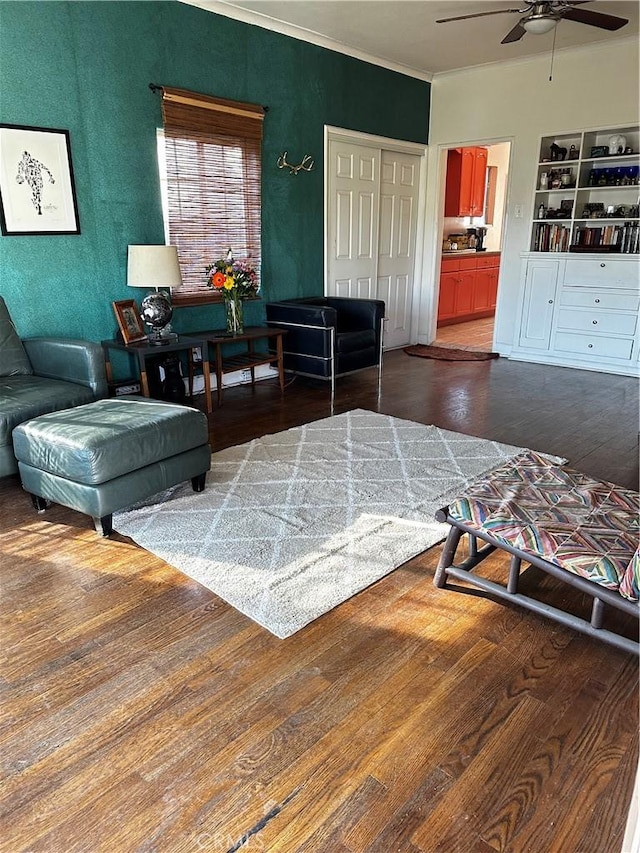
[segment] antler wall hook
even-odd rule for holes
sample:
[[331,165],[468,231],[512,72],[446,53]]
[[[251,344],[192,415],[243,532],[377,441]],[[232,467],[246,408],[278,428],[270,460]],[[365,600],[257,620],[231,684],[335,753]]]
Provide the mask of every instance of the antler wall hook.
[[290,168],[290,174],[297,175],[299,171],[311,171],[314,165],[314,160],[311,155],[305,154],[300,164],[296,165],[289,164],[286,159],[288,152],[285,151],[283,154],[278,157],[277,164],[278,168]]

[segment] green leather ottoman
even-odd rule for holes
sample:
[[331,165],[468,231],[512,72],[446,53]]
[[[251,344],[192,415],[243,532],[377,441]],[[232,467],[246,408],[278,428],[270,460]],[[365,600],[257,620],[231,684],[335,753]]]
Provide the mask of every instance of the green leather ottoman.
[[112,513],[190,478],[195,491],[203,491],[212,456],[208,442],[208,422],[204,414],[193,408],[136,397],[103,400],[37,417],[16,427],[13,432],[13,444],[23,488],[29,492],[38,511],[46,509],[46,501],[52,501],[92,516],[98,532],[105,536],[112,532]]

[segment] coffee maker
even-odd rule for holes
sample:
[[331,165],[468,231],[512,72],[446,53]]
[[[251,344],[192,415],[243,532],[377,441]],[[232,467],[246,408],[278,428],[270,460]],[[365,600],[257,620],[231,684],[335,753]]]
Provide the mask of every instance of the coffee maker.
[[483,242],[486,235],[487,229],[484,227],[479,227],[475,229],[476,233],[476,245],[475,249],[478,253],[478,251],[487,251],[483,246]]

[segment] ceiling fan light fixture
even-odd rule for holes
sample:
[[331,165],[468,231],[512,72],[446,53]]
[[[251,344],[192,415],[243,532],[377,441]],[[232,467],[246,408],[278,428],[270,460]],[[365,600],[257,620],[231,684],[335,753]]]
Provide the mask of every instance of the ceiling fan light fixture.
[[545,14],[539,14],[524,20],[521,23],[522,26],[528,33],[540,35],[549,32],[557,25],[559,18],[553,15]]

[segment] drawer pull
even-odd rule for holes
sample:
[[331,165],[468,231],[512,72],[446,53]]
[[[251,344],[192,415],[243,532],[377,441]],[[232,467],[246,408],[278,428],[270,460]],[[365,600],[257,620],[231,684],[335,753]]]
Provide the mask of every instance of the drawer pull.
[[603,261],[601,264],[600,262],[600,267],[602,268],[606,267],[606,265]]
[[593,344],[589,343],[591,344],[588,344],[588,348],[593,348]]
[[548,304],[553,304],[553,300],[551,299],[549,299],[548,302]]
[[600,299],[598,298],[597,298],[593,301],[597,304],[600,303]]
[[592,323],[593,325],[597,325],[598,323],[598,321],[597,320],[593,320]]

